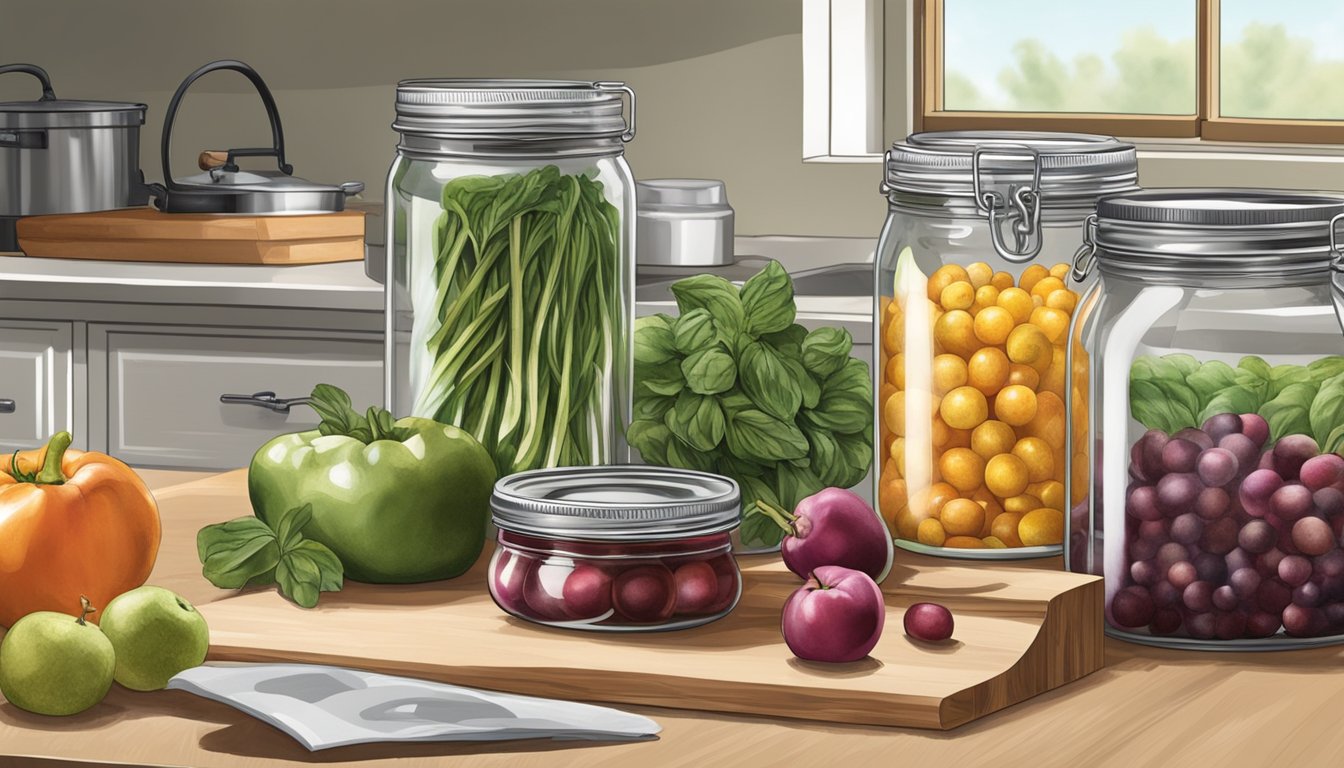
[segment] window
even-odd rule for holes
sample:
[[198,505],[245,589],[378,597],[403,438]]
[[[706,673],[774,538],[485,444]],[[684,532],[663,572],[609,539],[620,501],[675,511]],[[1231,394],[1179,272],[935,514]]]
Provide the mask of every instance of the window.
[[933,0],[910,0],[914,5],[914,127],[918,130],[986,128],[1091,131],[1127,137],[1201,138],[1216,141],[1344,143],[1344,16],[1341,0]]

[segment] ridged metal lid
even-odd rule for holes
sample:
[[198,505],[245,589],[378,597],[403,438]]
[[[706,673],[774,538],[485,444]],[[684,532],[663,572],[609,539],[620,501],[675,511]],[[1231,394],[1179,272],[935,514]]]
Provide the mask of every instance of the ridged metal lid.
[[88,101],[57,99],[48,100],[0,102],[0,129],[24,129],[139,126],[145,123],[146,104],[103,101]]
[[1153,279],[1184,277],[1214,278],[1253,277],[1269,280],[1327,279],[1336,238],[1344,244],[1344,232],[1331,233],[1336,224],[1344,227],[1344,193],[1232,188],[1151,189],[1109,197],[1099,203],[1095,222],[1089,226],[1089,247],[1081,251],[1077,268],[1086,271],[1092,250],[1101,271]]
[[945,131],[917,133],[893,144],[886,157],[885,191],[953,197],[975,197],[977,184],[992,186],[1031,181],[1038,173],[1042,203],[1084,201],[1115,192],[1137,188],[1137,158],[1134,146],[1107,136],[1090,134],[1019,131]]
[[734,480],[713,474],[673,468],[633,466],[573,467],[533,470],[508,476],[497,481],[491,500],[494,524],[501,529],[521,534],[569,539],[630,542],[684,538],[729,531],[738,525],[740,512],[740,491]]
[[[507,138],[512,139],[545,139],[618,137],[627,142],[634,137],[634,92],[623,83],[547,80],[468,79],[413,79],[401,81],[397,86],[394,129],[401,133],[449,139]],[[623,110],[623,94],[631,100],[630,117],[627,123]]]

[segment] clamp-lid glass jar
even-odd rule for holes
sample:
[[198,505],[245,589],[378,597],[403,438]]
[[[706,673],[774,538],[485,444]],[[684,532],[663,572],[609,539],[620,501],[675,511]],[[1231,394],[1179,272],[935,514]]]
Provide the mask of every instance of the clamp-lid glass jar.
[[1084,502],[1072,511],[1066,561],[1072,570],[1105,576],[1107,632],[1128,640],[1162,646],[1236,650],[1302,647],[1344,640],[1344,459],[1337,455],[1344,446],[1344,337],[1332,303],[1330,283],[1331,222],[1344,212],[1344,195],[1229,189],[1149,190],[1102,200],[1075,273],[1084,278],[1095,268],[1100,278],[1081,301],[1073,332],[1092,360],[1071,391],[1090,391],[1092,463],[1070,470],[1084,481]]
[[[501,475],[542,466],[607,464],[627,459],[624,430],[629,421],[632,362],[630,327],[633,313],[634,181],[622,148],[634,136],[634,94],[621,83],[512,80],[407,80],[397,86],[395,128],[402,136],[387,181],[386,400],[392,413],[429,417],[468,430],[490,451]],[[629,119],[624,115],[624,96],[630,101]]]
[[498,606],[514,616],[550,626],[609,631],[668,630],[701,625],[727,615],[738,602],[742,586],[729,535],[739,521],[739,488],[733,480],[708,473],[652,466],[615,466],[544,469],[520,473],[497,481],[491,502],[499,539],[490,564],[489,592]]
[[1069,260],[1081,238],[1082,224],[1102,195],[1136,189],[1135,148],[1108,137],[1079,134],[971,131],[914,134],[888,151],[885,184],[890,210],[878,244],[875,372],[879,509],[900,547],[929,554],[974,558],[1037,557],[1060,552],[1065,511],[1065,340],[1078,295],[1065,284]]

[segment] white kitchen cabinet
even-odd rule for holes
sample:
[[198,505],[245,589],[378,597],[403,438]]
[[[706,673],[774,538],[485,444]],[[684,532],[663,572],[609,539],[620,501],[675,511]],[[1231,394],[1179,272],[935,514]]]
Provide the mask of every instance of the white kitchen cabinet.
[[75,431],[72,421],[76,409],[74,337],[73,323],[0,319],[0,399],[13,400],[13,412],[0,413],[0,451],[7,453],[40,445],[52,432],[64,430]]
[[275,435],[315,428],[320,420],[308,405],[294,405],[286,414],[252,403],[221,403],[221,394],[249,395],[267,390],[284,399],[307,396],[318,383],[330,383],[347,391],[358,409],[382,402],[382,335],[276,330],[90,324],[89,339],[90,445],[135,465],[213,469],[247,466],[257,448]]

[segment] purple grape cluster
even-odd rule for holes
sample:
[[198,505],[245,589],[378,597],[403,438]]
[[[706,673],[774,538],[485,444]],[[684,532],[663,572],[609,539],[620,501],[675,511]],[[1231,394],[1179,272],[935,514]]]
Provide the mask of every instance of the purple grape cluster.
[[1146,629],[1154,635],[1179,635],[1202,639],[1264,638],[1282,631],[1291,636],[1310,637],[1344,631],[1344,457],[1322,453],[1309,435],[1288,435],[1266,446],[1270,433],[1266,420],[1255,414],[1224,413],[1211,416],[1200,429],[1188,428],[1170,435],[1152,429],[1132,445],[1126,505],[1126,548],[1128,571],[1124,587],[1114,594],[1106,608],[1111,625],[1128,630]]

